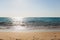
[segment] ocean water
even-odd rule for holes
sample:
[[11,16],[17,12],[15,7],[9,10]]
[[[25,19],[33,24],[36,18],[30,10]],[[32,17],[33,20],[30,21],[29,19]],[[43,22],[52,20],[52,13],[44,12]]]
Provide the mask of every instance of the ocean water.
[[[9,24],[14,22],[13,21],[15,22],[14,19],[7,17],[0,17],[0,31],[8,31],[6,32],[11,31],[38,31],[36,30],[43,31],[60,31],[60,17],[30,17],[22,18],[22,23],[21,20],[17,20],[21,18],[16,19],[18,18],[15,19],[15,20],[21,23],[23,24],[21,25],[20,23],[18,26],[16,22],[15,24],[17,25],[12,24],[14,25],[12,26],[9,25],[8,27],[7,24],[8,22]],[[6,25],[4,24],[5,22],[6,24]],[[2,25],[1,26],[1,24],[2,24]],[[23,25],[25,26],[22,26]]]
[[46,26],[44,27],[49,26],[50,27],[51,26],[55,27],[53,26],[58,27],[60,26],[60,18],[58,17],[28,17],[23,19],[23,23],[27,24],[26,25],[39,26]]

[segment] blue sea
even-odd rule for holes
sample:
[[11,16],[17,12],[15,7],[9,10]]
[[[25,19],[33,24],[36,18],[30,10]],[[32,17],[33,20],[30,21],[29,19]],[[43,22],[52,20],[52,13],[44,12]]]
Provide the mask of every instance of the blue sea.
[[[0,31],[8,31],[6,30],[11,31],[22,31],[33,30],[37,31],[35,30],[42,30],[40,31],[44,30],[42,31],[47,30],[45,31],[50,30],[59,30],[60,28],[60,17],[26,17],[21,19],[23,19],[23,21],[21,22],[26,23],[29,25],[27,26],[23,26],[19,25],[15,26],[0,26],[1,28],[8,27],[12,27],[8,29],[0,29]],[[12,22],[12,24],[14,20],[8,17],[0,17],[0,22]],[[32,22],[32,26],[31,24]],[[20,18],[19,17],[19,19],[20,19]],[[17,19],[16,18],[16,20],[17,20]]]

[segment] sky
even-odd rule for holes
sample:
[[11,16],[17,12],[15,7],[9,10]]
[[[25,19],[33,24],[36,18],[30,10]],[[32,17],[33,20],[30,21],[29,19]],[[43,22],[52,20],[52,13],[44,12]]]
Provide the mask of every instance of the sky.
[[60,17],[60,0],[0,0],[0,16],[3,17]]

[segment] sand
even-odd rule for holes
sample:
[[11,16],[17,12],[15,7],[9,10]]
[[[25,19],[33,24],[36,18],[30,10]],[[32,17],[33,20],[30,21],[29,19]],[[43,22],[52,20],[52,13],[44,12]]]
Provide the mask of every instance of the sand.
[[60,40],[60,32],[0,32],[0,40],[3,40],[1,39],[6,40]]

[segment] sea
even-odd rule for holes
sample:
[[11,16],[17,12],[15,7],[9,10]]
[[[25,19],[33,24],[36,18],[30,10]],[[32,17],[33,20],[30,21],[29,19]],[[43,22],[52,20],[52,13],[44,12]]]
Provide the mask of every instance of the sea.
[[[30,31],[37,31],[37,32],[39,31],[42,32],[43,30],[44,32],[48,32],[48,31],[60,31],[60,17],[26,17],[26,18],[23,18],[23,21],[22,22],[29,25],[28,26],[26,25],[27,26],[15,25],[15,26],[0,26],[0,32],[22,32],[23,31],[23,32],[26,32],[27,31],[27,32],[30,32]],[[8,22],[13,22],[14,20],[11,19],[11,18],[8,17],[0,17],[0,24],[1,22],[5,22],[6,23],[7,22],[8,23]],[[8,29],[7,27],[9,27]],[[18,20],[20,22],[19,20]],[[20,18],[19,18],[20,19]],[[17,20],[17,19],[16,20]],[[32,23],[32,24],[31,23]]]

